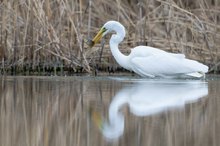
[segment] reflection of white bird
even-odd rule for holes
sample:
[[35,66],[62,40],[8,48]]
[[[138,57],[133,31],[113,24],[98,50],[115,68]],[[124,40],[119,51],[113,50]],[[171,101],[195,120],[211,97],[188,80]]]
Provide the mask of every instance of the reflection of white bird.
[[120,110],[123,105],[127,104],[130,110],[134,115],[139,116],[145,116],[161,112],[167,109],[178,107],[183,107],[186,103],[194,101],[201,97],[202,97],[208,94],[208,90],[206,82],[196,81],[187,81],[181,82],[173,81],[167,82],[155,81],[153,82],[144,82],[135,84],[130,86],[131,87],[126,87],[118,92],[115,96],[110,104],[109,109],[109,122],[104,122],[100,120],[99,121],[100,128],[104,136],[108,139],[115,139],[122,135],[124,130],[124,117]]
[[118,64],[125,68],[125,69],[133,71],[141,76],[146,77],[146,76],[151,77],[159,76],[163,77],[178,76],[187,75],[195,77],[201,77],[206,73],[208,72],[208,67],[196,61],[188,59],[186,59],[184,54],[179,54],[169,53],[159,49],[147,46],[138,46],[132,49],[130,55],[126,56],[121,53],[118,48],[118,44],[124,39],[125,35],[125,29],[123,25],[116,21],[108,21],[108,22],[104,24],[104,25],[92,41],[88,42],[91,47],[97,43],[103,36],[110,32],[116,32],[116,34],[113,34],[110,40],[110,45],[111,51]]

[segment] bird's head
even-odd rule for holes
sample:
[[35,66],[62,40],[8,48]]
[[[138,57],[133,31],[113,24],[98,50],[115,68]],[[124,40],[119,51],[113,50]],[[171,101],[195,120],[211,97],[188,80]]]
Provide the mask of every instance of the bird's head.
[[92,47],[101,40],[102,36],[103,37],[108,33],[113,31],[117,31],[117,30],[119,26],[124,28],[119,22],[115,21],[109,21],[105,23],[101,28],[97,34],[93,39],[88,41],[87,44],[91,47]]

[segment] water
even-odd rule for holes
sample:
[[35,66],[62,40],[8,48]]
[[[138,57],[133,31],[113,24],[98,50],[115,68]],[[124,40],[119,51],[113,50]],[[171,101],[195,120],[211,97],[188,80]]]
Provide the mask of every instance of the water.
[[195,80],[189,79],[185,80],[177,79],[142,79],[134,77],[125,76],[111,77],[91,77],[86,76],[82,77],[1,77],[0,92],[0,145],[5,146],[100,146],[122,145],[131,146],[207,146],[220,146],[220,78],[211,76],[204,80]]

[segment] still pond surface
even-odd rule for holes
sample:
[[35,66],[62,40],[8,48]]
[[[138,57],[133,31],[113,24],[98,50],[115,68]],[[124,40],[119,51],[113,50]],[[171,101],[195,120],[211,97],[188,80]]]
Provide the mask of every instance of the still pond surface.
[[120,145],[131,146],[220,146],[220,78],[211,76],[204,80],[186,79],[142,79],[137,77],[125,76],[104,76],[100,77],[78,76],[73,77],[0,77],[0,146],[102,146]]

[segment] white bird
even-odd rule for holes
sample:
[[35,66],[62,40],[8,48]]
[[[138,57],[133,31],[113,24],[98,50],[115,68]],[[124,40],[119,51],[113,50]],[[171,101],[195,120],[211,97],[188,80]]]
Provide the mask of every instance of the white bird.
[[111,36],[110,43],[110,47],[112,54],[119,65],[128,70],[133,71],[143,77],[154,77],[158,76],[163,77],[173,77],[185,75],[195,77],[201,77],[205,75],[208,71],[208,66],[193,60],[187,59],[184,54],[178,54],[166,52],[162,50],[153,47],[147,46],[138,46],[132,49],[131,48],[131,53],[127,56],[120,52],[118,47],[119,43],[123,41],[126,32],[124,26],[120,23],[116,21],[108,21],[100,30],[89,45],[92,47],[98,42],[99,42],[101,38],[110,32],[117,32]]
[[[95,113],[95,120],[97,125],[100,129],[105,138],[112,140],[119,138],[124,133],[125,123],[124,114],[120,111],[126,104],[129,108],[130,112],[136,116],[142,117],[143,116],[147,116],[155,114],[174,108],[182,108],[188,103],[197,101],[198,99],[208,95],[208,85],[206,82],[194,80],[195,81],[182,81],[176,80],[178,81],[172,80],[164,81],[160,80],[156,81],[157,80],[150,82],[138,82],[129,86],[127,86],[122,89],[113,97],[109,107],[108,117],[108,121],[104,120]],[[159,93],[158,91],[159,88]]]

